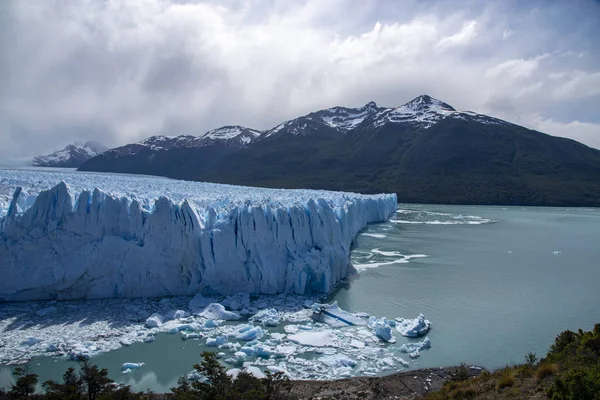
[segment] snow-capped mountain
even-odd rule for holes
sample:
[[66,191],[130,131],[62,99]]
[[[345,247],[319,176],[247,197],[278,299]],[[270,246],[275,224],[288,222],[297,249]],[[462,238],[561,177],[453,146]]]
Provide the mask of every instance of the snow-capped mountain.
[[225,126],[207,132],[199,136],[187,135],[172,136],[160,135],[151,136],[137,143],[126,145],[109,150],[109,152],[118,155],[134,155],[141,151],[145,151],[149,150],[155,152],[166,151],[185,148],[198,148],[213,145],[217,143],[222,144],[228,147],[239,148],[248,144],[260,136],[262,132],[257,130],[240,126]]
[[263,132],[237,127],[224,127],[200,136],[154,137],[104,153],[87,161],[80,169],[94,171],[135,173],[166,176],[174,178],[267,187],[328,189],[371,193],[396,192],[402,202],[564,205],[600,205],[600,152],[571,140],[549,136],[496,118],[469,111],[459,111],[447,103],[427,95],[422,95],[397,107],[381,107],[372,101],[358,108],[335,107],[313,112],[285,122]]
[[32,165],[40,167],[54,167],[77,168],[87,160],[100,154],[107,150],[107,147],[99,143],[92,141],[88,141],[82,144],[69,144],[63,149],[48,155],[42,156],[37,156],[32,159]]
[[286,133],[305,136],[311,133],[319,132],[320,130],[329,128],[341,133],[345,133],[360,125],[366,119],[381,112],[386,109],[378,107],[375,102],[369,102],[365,106],[357,108],[334,107],[311,113],[305,116],[292,120],[284,122],[267,131],[264,136],[269,137],[277,134]]
[[269,130],[265,133],[264,138],[282,134],[288,134],[305,136],[326,131],[330,128],[340,133],[347,133],[357,128],[366,129],[373,129],[388,124],[403,124],[413,127],[427,129],[443,119],[450,117],[470,120],[481,123],[498,124],[507,122],[494,118],[468,111],[463,112],[458,111],[448,104],[444,102],[426,95],[422,95],[400,106],[388,108],[378,106],[372,101],[358,108],[334,107],[314,112],[302,117],[284,122]]
[[90,159],[80,167],[81,170],[92,171],[136,173],[141,174],[160,175],[183,178],[189,178],[195,171],[205,169],[213,165],[222,159],[255,141],[263,132],[240,126],[224,126],[197,136],[190,135],[168,136],[160,135],[152,136],[137,143],[130,144],[109,150],[97,157]]

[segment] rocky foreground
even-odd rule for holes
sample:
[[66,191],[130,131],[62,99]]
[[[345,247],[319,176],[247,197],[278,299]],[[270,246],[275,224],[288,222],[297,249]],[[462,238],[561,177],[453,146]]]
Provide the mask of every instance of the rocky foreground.
[[[292,381],[291,396],[303,399],[325,399],[330,398],[343,400],[364,399],[414,399],[433,391],[439,390],[444,384],[450,380],[455,372],[456,367],[422,369],[413,371],[404,371],[381,377],[357,377],[328,381]],[[467,369],[471,377],[478,376],[485,370],[479,367],[472,366]]]

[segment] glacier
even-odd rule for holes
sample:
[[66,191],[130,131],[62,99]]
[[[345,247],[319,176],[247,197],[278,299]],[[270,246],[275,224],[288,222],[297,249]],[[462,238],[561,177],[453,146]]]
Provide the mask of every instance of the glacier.
[[325,293],[350,272],[349,253],[353,239],[368,223],[385,221],[397,210],[396,194],[365,195],[330,191],[268,189],[172,180],[166,178],[73,172],[62,173],[19,170],[0,170],[0,270],[4,274],[0,284],[0,301],[57,300],[100,298],[151,297],[201,294],[205,296],[234,294]]

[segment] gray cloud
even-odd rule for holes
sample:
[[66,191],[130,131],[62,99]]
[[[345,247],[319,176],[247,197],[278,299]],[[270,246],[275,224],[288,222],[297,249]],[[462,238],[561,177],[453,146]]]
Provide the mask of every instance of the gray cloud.
[[571,137],[600,149],[600,56],[597,39],[600,35],[600,5],[592,1],[523,3],[519,2],[431,1],[422,2],[317,0],[299,2],[272,0],[222,2],[149,0],[77,1],[73,0],[31,1],[6,0],[0,3],[0,162],[58,148],[77,139],[94,139],[113,146],[136,141],[153,134],[201,133],[224,124],[240,124],[261,129],[317,109],[336,105],[359,106],[371,100],[386,106],[399,105],[424,92],[460,108],[489,114],[552,134]]

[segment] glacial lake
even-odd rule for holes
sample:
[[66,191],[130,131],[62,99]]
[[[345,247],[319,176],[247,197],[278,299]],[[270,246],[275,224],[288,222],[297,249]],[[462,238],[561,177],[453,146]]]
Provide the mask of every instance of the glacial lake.
[[[600,323],[600,209],[521,207],[400,205],[398,213],[388,222],[370,226],[357,237],[351,259],[360,271],[338,287],[327,299],[352,312],[364,312],[381,317],[414,317],[422,312],[433,325],[428,335],[433,347],[422,352],[419,358],[412,360],[405,370],[454,365],[464,362],[492,369],[523,360],[525,354],[531,351],[543,356],[557,334],[566,329],[591,329],[595,323]],[[175,385],[178,377],[186,374],[199,359],[200,352],[207,349],[201,340],[182,340],[179,335],[158,334],[154,343],[138,343],[96,356],[92,359],[95,364],[109,369],[112,378],[140,390],[149,388],[163,393]],[[31,363],[34,371],[40,374],[40,380],[59,379],[66,368],[75,364],[63,358],[37,357]],[[145,362],[145,366],[128,375],[120,373],[123,362]],[[0,371],[0,386],[9,386],[11,367],[1,366]],[[395,332],[399,345],[408,341]]]

